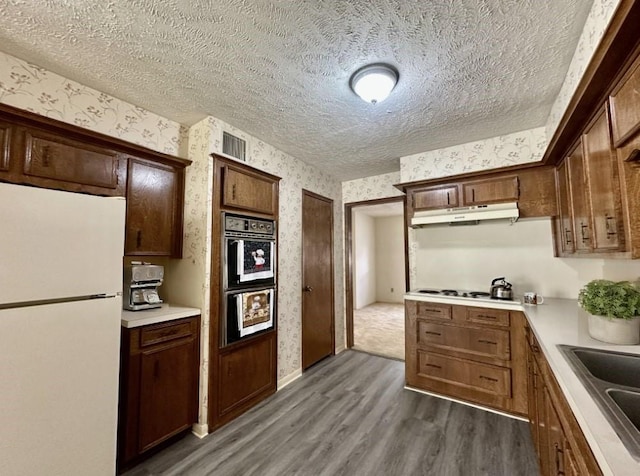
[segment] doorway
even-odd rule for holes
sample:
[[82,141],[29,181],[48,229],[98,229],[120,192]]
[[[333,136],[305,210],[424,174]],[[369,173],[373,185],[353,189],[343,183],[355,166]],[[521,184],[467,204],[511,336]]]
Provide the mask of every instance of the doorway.
[[302,368],[305,370],[319,361],[335,353],[334,294],[333,226],[333,200],[308,191],[303,190],[302,206]]
[[384,199],[353,203],[345,205],[346,300],[347,326],[347,347],[397,359],[404,360],[404,314],[403,297],[408,285],[407,255],[408,251],[404,196]]

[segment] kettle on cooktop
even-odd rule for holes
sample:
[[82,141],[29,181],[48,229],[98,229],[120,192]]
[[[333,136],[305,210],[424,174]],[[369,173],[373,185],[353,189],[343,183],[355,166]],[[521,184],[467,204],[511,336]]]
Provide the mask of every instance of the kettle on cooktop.
[[499,277],[492,280],[490,290],[490,297],[494,299],[507,300],[513,300],[513,295],[512,284],[507,282],[504,277]]

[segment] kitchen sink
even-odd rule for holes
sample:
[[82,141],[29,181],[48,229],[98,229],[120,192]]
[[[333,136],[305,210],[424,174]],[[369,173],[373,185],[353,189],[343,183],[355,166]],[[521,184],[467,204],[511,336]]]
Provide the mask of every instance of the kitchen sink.
[[563,345],[558,346],[580,380],[599,406],[629,452],[635,459],[640,460],[640,355]]

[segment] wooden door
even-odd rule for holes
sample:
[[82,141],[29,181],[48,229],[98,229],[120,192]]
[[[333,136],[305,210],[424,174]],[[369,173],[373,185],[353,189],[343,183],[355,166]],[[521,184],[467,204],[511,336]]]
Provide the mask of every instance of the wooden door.
[[277,198],[277,180],[265,174],[247,170],[227,164],[224,168],[224,172],[222,196],[222,204],[224,207],[240,209],[275,216],[278,207]]
[[584,166],[582,144],[580,141],[566,159],[567,164],[569,188],[571,199],[571,206],[573,219],[574,241],[574,247],[576,251],[589,251],[591,244],[591,233],[589,208],[587,204],[586,193],[587,186],[585,182]]
[[153,347],[142,352],[140,376],[140,418],[138,450],[142,452],[154,446],[160,442],[190,427],[195,420],[195,402],[197,402],[197,357],[198,353],[197,340],[192,339],[161,347]]
[[178,171],[170,166],[163,165],[136,159],[129,159],[129,164],[127,188],[127,203],[125,245],[125,254],[129,256],[141,255],[158,256],[179,256],[180,252],[177,245],[182,232],[179,218],[182,207],[180,182]]
[[458,190],[458,185],[448,185],[446,186],[441,186],[431,187],[414,191],[412,195],[413,205],[414,211],[436,209],[452,207],[459,207]]
[[583,139],[585,171],[587,179],[589,202],[591,211],[593,236],[592,249],[598,251],[618,250],[624,248],[624,241],[622,224],[621,197],[617,164],[612,147],[607,110],[604,108],[584,134]]
[[569,189],[568,174],[567,159],[557,167],[557,196],[558,202],[560,229],[560,249],[563,255],[573,253],[574,251],[574,236],[572,225]]
[[317,362],[335,352],[334,337],[333,248],[333,201],[307,191],[303,190],[302,205],[302,323],[302,368],[306,369]]

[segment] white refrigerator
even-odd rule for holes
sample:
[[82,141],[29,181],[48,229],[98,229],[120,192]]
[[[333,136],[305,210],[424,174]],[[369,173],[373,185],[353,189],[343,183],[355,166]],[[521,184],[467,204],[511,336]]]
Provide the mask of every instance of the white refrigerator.
[[107,198],[0,183],[0,475],[115,475],[122,278],[122,262],[124,246],[125,198]]

